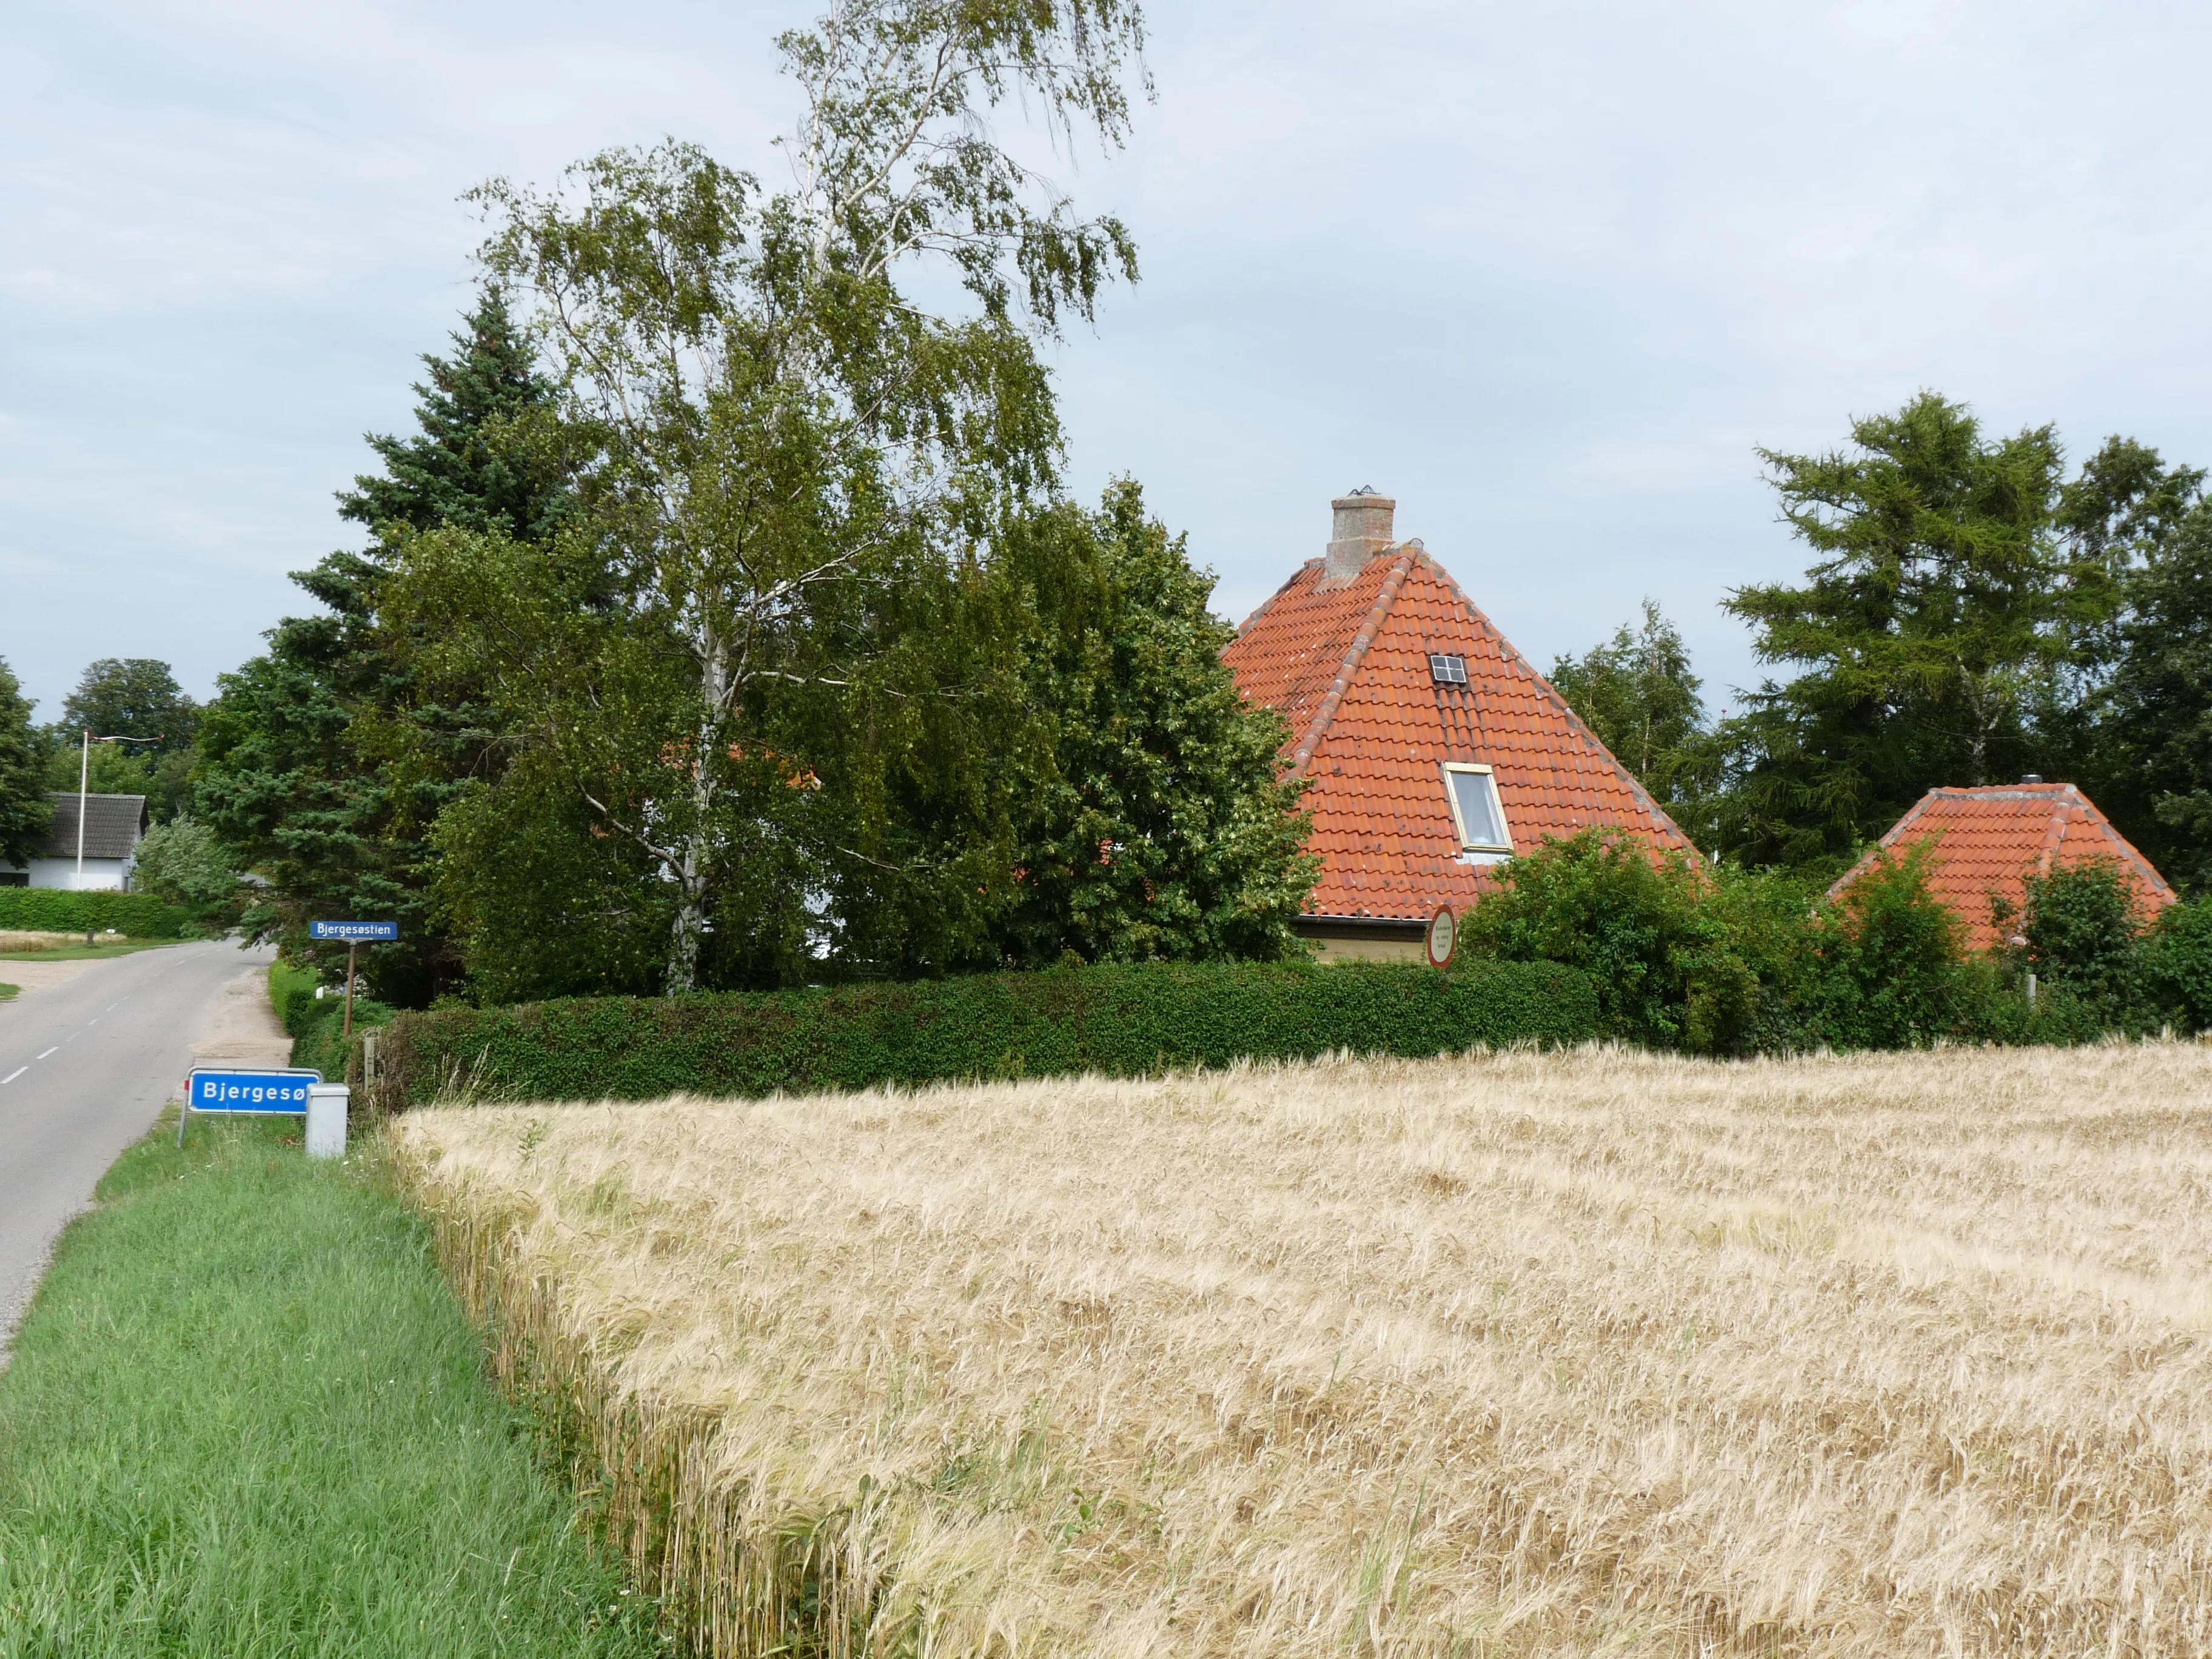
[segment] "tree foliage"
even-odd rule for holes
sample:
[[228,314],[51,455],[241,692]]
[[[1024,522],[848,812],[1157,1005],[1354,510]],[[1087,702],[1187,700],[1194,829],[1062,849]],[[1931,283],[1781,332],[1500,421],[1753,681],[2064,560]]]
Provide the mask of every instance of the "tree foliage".
[[1696,819],[1718,782],[1719,754],[1702,696],[1703,681],[1694,673],[1680,631],[1649,597],[1643,602],[1641,626],[1623,623],[1611,640],[1593,647],[1581,658],[1559,657],[1551,672],[1552,683],[1593,732],[1657,800],[1680,819]]
[[432,908],[430,824],[481,763],[485,743],[465,675],[431,696],[412,675],[383,615],[382,595],[400,539],[444,526],[525,539],[550,533],[567,500],[556,464],[526,442],[530,419],[550,397],[496,287],[482,290],[449,356],[425,356],[413,434],[368,439],[384,467],[339,496],[341,515],[371,532],[366,550],[334,552],[293,580],[324,608],[272,629],[267,651],[225,678],[203,733],[198,810],[240,864],[258,870],[272,882],[270,901],[247,914],[248,927],[308,954],[305,923],[316,917],[367,916],[399,921],[401,943],[371,952],[364,971],[380,995],[404,1003],[423,1003],[458,979],[459,962]]
[[3,659],[0,660],[0,864],[25,865],[43,844],[50,826],[52,811],[44,781],[44,744],[31,720],[32,706]]
[[1935,782],[1982,784],[2023,758],[2024,716],[2068,656],[2068,580],[2053,529],[2063,481],[2063,454],[2050,427],[1992,439],[1965,406],[1923,392],[1896,414],[1855,421],[1850,447],[1814,456],[1763,451],[1786,523],[1816,556],[1803,585],[1760,584],[1735,590],[1726,608],[1751,624],[1761,661],[1804,665],[1792,679],[1759,689],[1729,735],[1738,752],[1739,834],[1762,858],[1790,860],[1848,852],[1856,842],[1878,835]]
[[146,659],[100,659],[88,665],[64,705],[57,731],[72,738],[88,729],[94,737],[127,737],[145,740],[155,752],[176,752],[189,749],[200,723],[200,709],[179,685],[168,663]]
[[203,919],[228,921],[236,908],[240,889],[239,876],[227,848],[207,825],[182,815],[149,830],[137,847],[132,876],[134,889],[150,893],[165,902],[184,906]]
[[2179,511],[2163,512],[2114,576],[2124,602],[2096,668],[2105,671],[2075,728],[2075,745],[2100,802],[2169,879],[2196,891],[2212,890],[2212,503],[2203,498],[2199,473],[2160,469],[2151,495],[2183,497]]
[[1302,849],[1309,822],[1296,809],[1301,787],[1278,776],[1287,728],[1273,711],[1245,702],[1220,655],[1234,634],[1207,609],[1212,579],[1189,565],[1183,541],[1146,516],[1139,487],[1126,480],[1109,489],[1097,514],[1063,505],[1038,516],[1009,553],[1009,576],[1029,584],[1038,612],[1023,676],[1030,723],[1048,734],[1048,767],[1017,789],[1015,896],[993,931],[1007,963],[1042,966],[1068,955],[1086,962],[1279,957],[1299,951],[1290,930],[1319,872]]
[[[1116,221],[1084,221],[992,137],[989,117],[1011,98],[1028,101],[1066,136],[1120,142],[1141,19],[1124,0],[871,0],[781,39],[787,67],[807,96],[787,190],[773,193],[689,145],[606,153],[577,166],[550,195],[495,180],[478,193],[494,223],[485,267],[526,305],[560,391],[557,415],[532,428],[575,480],[574,511],[544,545],[451,526],[410,541],[393,599],[433,684],[482,674],[501,766],[441,826],[453,909],[486,953],[520,862],[535,861],[568,927],[602,932],[611,971],[630,975],[654,928],[665,929],[660,978],[666,989],[787,977],[813,952],[900,972],[956,963],[983,945],[1012,826],[981,774],[998,754],[1016,640],[990,595],[989,557],[1007,528],[1050,498],[1059,453],[1056,411],[1034,343],[1070,314],[1088,319],[1103,283],[1135,273],[1133,247]],[[911,276],[933,261],[949,267],[972,304],[956,316],[920,304]]]

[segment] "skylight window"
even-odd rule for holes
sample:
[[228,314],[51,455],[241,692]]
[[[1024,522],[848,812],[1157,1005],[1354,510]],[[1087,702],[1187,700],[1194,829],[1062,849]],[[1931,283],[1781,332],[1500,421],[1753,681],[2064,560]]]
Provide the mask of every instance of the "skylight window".
[[1462,848],[1473,851],[1511,853],[1512,848],[1497,790],[1493,771],[1491,766],[1447,763],[1443,769],[1449,801]]
[[1464,685],[1468,683],[1464,657],[1455,654],[1431,653],[1429,658],[1433,684],[1440,685]]

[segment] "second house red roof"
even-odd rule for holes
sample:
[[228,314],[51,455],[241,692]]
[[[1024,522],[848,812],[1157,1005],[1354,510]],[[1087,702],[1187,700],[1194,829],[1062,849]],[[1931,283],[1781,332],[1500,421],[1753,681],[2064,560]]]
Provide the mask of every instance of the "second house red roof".
[[[1425,919],[1441,902],[1461,907],[1480,896],[1488,868],[1463,856],[1443,778],[1448,761],[1491,765],[1516,854],[1594,825],[1622,830],[1662,849],[1696,856],[1687,837],[1418,542],[1376,554],[1342,585],[1324,581],[1324,561],[1310,561],[1245,623],[1224,655],[1246,696],[1278,709],[1290,722],[1289,767],[1310,782],[1304,801],[1315,824],[1309,847],[1324,864],[1308,914],[1350,918]],[[1431,653],[1462,657],[1468,684],[1440,686],[1431,679]]]
[[2017,917],[2026,904],[2027,878],[2100,860],[2114,862],[2132,884],[2139,913],[2147,920],[2177,900],[2174,891],[2152,865],[2075,785],[2040,783],[1930,789],[1882,838],[1879,845],[1830,890],[1838,896],[1885,851],[1895,855],[1930,840],[1929,889],[1965,925],[1969,949],[1990,950],[2010,934],[1996,925],[1995,898]]

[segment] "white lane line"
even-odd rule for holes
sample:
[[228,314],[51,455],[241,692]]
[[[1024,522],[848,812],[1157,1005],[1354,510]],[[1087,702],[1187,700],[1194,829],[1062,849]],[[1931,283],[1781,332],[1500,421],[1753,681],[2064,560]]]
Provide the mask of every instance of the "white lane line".
[[5,1078],[0,1078],[0,1086],[11,1083],[17,1078],[22,1075],[27,1069],[27,1066],[19,1067]]
[[59,1045],[56,1045],[33,1057],[36,1060],[42,1060],[58,1051]]
[[100,1022],[96,1018],[85,1023],[88,1028],[95,1025]]

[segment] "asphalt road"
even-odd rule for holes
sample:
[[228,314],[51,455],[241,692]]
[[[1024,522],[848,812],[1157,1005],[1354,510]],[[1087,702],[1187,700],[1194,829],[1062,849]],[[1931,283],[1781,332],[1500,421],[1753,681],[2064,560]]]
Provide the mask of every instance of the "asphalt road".
[[184,944],[93,963],[66,981],[0,1005],[0,1356],[3,1353],[57,1233],[89,1200],[99,1178],[121,1152],[146,1132],[190,1068],[189,1046],[204,1034],[223,984],[270,956],[241,951],[234,942]]

